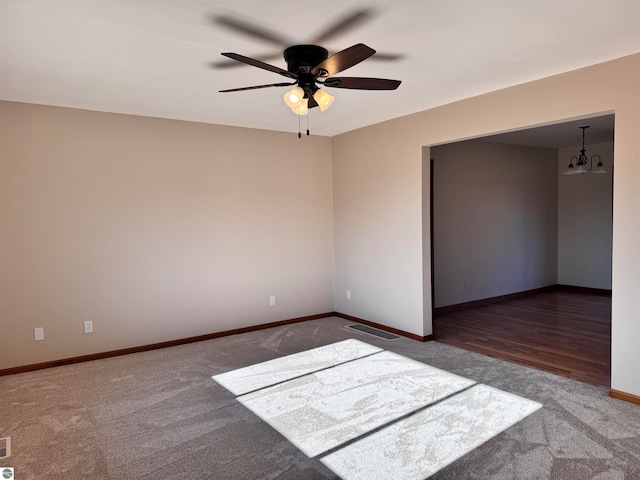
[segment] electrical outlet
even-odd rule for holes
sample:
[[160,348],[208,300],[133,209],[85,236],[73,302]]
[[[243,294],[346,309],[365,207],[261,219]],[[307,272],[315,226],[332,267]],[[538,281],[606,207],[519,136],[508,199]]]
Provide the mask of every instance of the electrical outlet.
[[84,333],[87,334],[93,333],[93,326],[92,321],[85,321],[84,324]]
[[38,328],[34,328],[34,340],[37,341],[43,341],[44,339],[44,331],[43,327],[36,327]]
[[531,268],[528,272],[528,277],[529,279],[533,278],[533,271]]
[[351,292],[352,291],[348,290],[346,292],[346,298],[347,300],[351,300]]
[[470,281],[469,278],[465,278],[464,281],[464,289],[469,289],[470,285]]
[[276,299],[275,295],[271,295],[269,298],[269,304],[270,306],[274,306],[276,303]]

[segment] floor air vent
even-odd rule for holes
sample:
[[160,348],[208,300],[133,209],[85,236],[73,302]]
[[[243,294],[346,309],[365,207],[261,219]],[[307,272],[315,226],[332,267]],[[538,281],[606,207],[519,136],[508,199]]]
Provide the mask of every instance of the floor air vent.
[[4,438],[0,438],[0,459],[9,457],[11,453],[10,444],[10,437],[6,437]]
[[365,333],[387,340],[392,340],[400,338],[400,336],[396,335],[380,330],[365,325],[355,324],[346,327]]

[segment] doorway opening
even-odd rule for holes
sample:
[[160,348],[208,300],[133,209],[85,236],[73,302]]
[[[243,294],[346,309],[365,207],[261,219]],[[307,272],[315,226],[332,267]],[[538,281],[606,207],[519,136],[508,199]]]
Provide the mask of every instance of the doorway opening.
[[[431,267],[434,340],[601,386],[610,387],[611,314],[611,270],[614,114],[546,126],[431,147]],[[562,175],[571,157],[579,153],[582,125],[590,125],[586,142],[587,156],[600,155],[608,173],[603,175]]]

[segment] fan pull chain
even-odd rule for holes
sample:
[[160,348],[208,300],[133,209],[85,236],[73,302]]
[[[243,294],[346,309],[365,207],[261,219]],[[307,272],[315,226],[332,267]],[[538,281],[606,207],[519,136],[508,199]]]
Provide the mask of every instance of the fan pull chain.
[[[298,137],[300,140],[302,136],[301,129],[301,119],[300,121],[301,116],[299,114],[298,117]],[[306,135],[309,136],[310,136],[309,124],[309,116],[307,113],[306,118],[307,127],[306,130]]]

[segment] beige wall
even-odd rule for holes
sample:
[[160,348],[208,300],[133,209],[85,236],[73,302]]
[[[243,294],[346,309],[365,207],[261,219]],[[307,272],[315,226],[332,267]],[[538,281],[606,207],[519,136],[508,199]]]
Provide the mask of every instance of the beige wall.
[[[425,220],[423,232],[423,210],[429,209],[428,190],[423,192],[422,175],[429,176],[427,147],[423,164],[423,147],[589,116],[605,112],[616,113],[613,250],[612,367],[612,388],[640,396],[640,377],[637,372],[640,356],[637,343],[640,336],[640,255],[640,217],[637,210],[640,198],[640,53],[628,57],[468,99],[341,135],[333,138],[335,234],[335,269],[336,307],[344,313],[358,315],[376,314],[376,321],[420,335],[431,333],[430,302],[430,261],[422,255],[428,248],[430,225]],[[367,303],[343,300],[341,292],[348,287]]]
[[558,283],[592,288],[611,289],[612,213],[612,193],[613,185],[612,162],[614,155],[614,143],[586,145],[587,156],[600,155],[607,174],[561,175],[567,168],[571,157],[579,153],[580,145],[571,148],[559,149],[558,154],[559,189],[558,194]]
[[[421,165],[403,160],[420,154],[421,148],[401,142],[400,132],[394,130],[382,132],[383,137],[377,137],[377,127],[370,128],[334,138],[334,183],[335,307],[337,311],[420,335],[423,315],[422,274],[421,257],[413,254],[422,248],[421,223],[414,220],[421,215]],[[346,299],[346,290],[351,290],[351,300]]]
[[558,213],[558,193],[557,150],[488,143],[479,141],[465,141],[431,148],[431,156],[434,160],[433,176],[434,230],[434,307],[441,307],[553,285],[557,283]]
[[[1,125],[0,196],[0,368],[10,367],[170,340],[324,312],[333,310],[331,138],[314,136],[298,140],[297,135],[6,102],[0,104]],[[45,328],[45,341],[34,342],[33,327]],[[83,335],[84,320],[94,321],[94,334]],[[269,295],[276,295],[276,306],[269,306]]]

